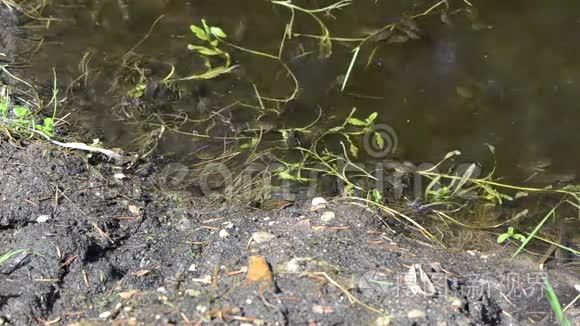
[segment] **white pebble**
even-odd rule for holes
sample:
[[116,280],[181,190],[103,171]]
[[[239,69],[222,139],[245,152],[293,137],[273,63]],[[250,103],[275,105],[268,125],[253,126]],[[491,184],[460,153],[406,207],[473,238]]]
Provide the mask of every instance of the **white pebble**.
[[44,223],[51,219],[51,216],[47,215],[41,215],[37,217],[36,222],[39,223]]
[[336,213],[329,211],[325,211],[321,216],[321,220],[324,222],[328,222],[334,219],[336,215],[334,214]]

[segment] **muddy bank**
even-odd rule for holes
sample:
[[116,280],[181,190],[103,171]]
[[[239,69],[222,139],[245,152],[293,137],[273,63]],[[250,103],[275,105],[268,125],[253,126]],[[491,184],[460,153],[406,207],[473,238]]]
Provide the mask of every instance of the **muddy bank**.
[[[168,198],[155,190],[159,180],[153,166],[141,166],[125,171],[120,167],[101,161],[91,162],[83,155],[40,143],[30,143],[21,150],[3,141],[0,145],[0,251],[16,253],[0,265],[0,319],[3,324],[20,325],[49,322],[64,324],[80,320],[92,323],[169,324],[219,324],[223,322],[255,324],[326,325],[387,322],[381,315],[388,315],[395,325],[493,325],[528,324],[534,321],[553,324],[541,281],[542,275],[530,259],[506,260],[513,249],[501,249],[489,238],[488,252],[453,252],[427,242],[389,219],[384,220],[360,207],[336,201],[319,211],[311,211],[311,202],[295,202],[282,209],[263,211],[242,207],[217,210],[204,207],[202,200],[182,200]],[[263,256],[273,269],[273,285],[251,284],[246,280],[249,256]],[[565,305],[576,296],[574,269],[546,272]]]

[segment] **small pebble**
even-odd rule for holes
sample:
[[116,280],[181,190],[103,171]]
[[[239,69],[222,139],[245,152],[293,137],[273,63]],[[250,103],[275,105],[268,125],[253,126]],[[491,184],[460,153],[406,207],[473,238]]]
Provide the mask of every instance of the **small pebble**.
[[121,173],[115,173],[114,176],[115,179],[120,180],[126,179],[128,177],[125,174]]
[[324,198],[321,197],[317,197],[313,199],[312,202],[310,210],[311,211],[313,212],[316,211],[326,208],[328,203]]
[[52,218],[48,215],[41,215],[37,217],[36,222],[39,223],[44,223],[51,219]]
[[106,312],[101,312],[103,313],[99,314],[99,318],[106,319],[110,317],[111,316],[111,312],[109,311],[104,311]]
[[407,317],[410,319],[426,318],[426,314],[424,311],[416,309],[412,309],[414,310],[410,310],[407,314]]
[[300,265],[300,259],[296,258],[292,258],[287,264],[287,271],[290,273],[299,273],[302,271],[302,267]]
[[220,238],[226,238],[230,235],[225,229],[221,229],[223,230],[220,230],[218,234]]
[[321,216],[321,220],[324,222],[328,222],[334,219],[336,215],[334,214],[336,213],[329,211],[325,211]]
[[391,318],[388,316],[381,316],[376,319],[373,325],[376,326],[387,326],[391,324]]
[[201,291],[194,289],[188,289],[185,291],[186,295],[187,295],[191,297],[197,297],[201,295]]

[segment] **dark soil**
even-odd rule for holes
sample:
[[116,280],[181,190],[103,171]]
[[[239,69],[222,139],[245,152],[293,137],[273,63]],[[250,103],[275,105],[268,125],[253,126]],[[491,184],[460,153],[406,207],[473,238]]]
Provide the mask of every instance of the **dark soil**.
[[[205,209],[199,202],[167,198],[154,190],[157,183],[154,168],[124,172],[128,178],[120,180],[113,176],[122,169],[108,163],[90,163],[84,156],[40,143],[31,143],[20,149],[2,141],[0,150],[0,252],[24,250],[0,265],[0,319],[3,323],[22,325],[46,321],[65,323],[81,320],[97,323],[121,321],[134,324],[235,323],[350,325],[374,322],[381,316],[374,310],[383,310],[398,325],[505,325],[543,320],[550,312],[537,267],[525,258],[510,262],[506,257],[514,248],[504,251],[489,239],[488,252],[455,252],[390,231],[375,214],[353,205],[333,201],[326,210],[311,213],[309,202],[296,202],[284,209],[265,211],[241,207],[219,210]],[[246,281],[245,268],[251,255],[263,255],[274,271],[275,287],[264,289]],[[579,283],[571,270],[547,271],[563,303],[567,304],[578,294],[571,286]],[[414,286],[408,280],[410,267],[417,263],[428,276]],[[259,231],[274,234],[275,238],[265,242],[248,244],[253,234]],[[334,211],[337,217],[325,223],[321,220],[322,211]],[[412,293],[416,287],[429,293]],[[348,301],[350,295],[358,298],[359,302]],[[554,324],[552,318],[543,324]],[[38,220],[43,214],[48,221]]]

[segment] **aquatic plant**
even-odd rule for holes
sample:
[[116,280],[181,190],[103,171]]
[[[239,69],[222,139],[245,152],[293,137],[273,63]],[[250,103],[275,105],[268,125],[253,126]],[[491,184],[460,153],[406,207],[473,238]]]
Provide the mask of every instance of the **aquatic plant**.
[[[180,80],[211,79],[230,72],[236,67],[231,64],[231,57],[229,53],[220,48],[220,45],[227,37],[226,33],[218,26],[211,26],[206,23],[205,19],[201,19],[201,27],[194,24],[190,26],[191,31],[197,39],[199,43],[197,44],[188,44],[188,50],[198,53],[203,60],[207,71],[201,74],[192,75],[177,79]],[[222,62],[217,66],[212,65],[212,58],[221,58]]]
[[[11,138],[15,135],[26,137],[40,136],[49,138],[55,136],[55,127],[58,122],[56,118],[57,110],[57,98],[58,90],[56,86],[56,76],[53,87],[53,95],[50,102],[45,106],[48,107],[52,106],[52,115],[47,117],[38,113],[41,107],[41,102],[40,97],[36,94],[31,85],[13,75],[3,65],[0,69],[10,77],[26,86],[28,90],[15,90],[23,94],[29,93],[33,94],[25,104],[15,104],[11,97],[14,88],[3,85],[0,88],[0,126],[2,126],[5,134]],[[36,109],[30,109],[35,105]]]

